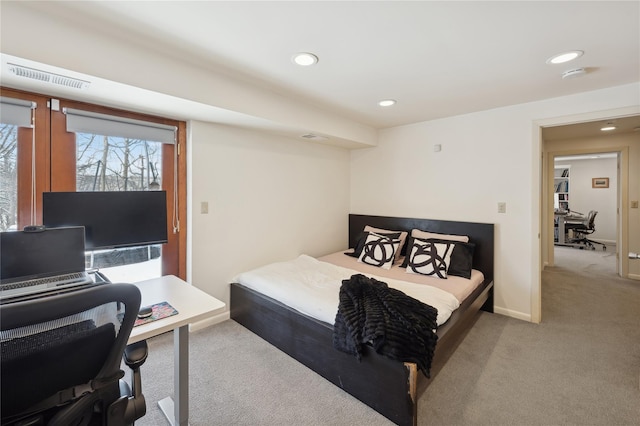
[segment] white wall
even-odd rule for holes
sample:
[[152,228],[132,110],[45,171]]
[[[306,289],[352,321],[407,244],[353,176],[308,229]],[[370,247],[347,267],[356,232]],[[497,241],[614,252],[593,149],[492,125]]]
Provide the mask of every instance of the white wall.
[[[229,284],[234,276],[241,272],[270,262],[291,259],[302,253],[317,256],[347,248],[348,241],[349,185],[349,150],[310,143],[301,143],[293,140],[227,126],[200,122],[189,122],[190,133],[188,148],[189,244],[187,281],[229,304]],[[200,214],[200,202],[208,202],[209,214]]]
[[[598,212],[595,220],[596,231],[588,237],[598,241],[616,244],[616,218],[618,185],[617,184],[617,158],[604,158],[604,159],[562,160],[561,164],[570,166],[570,201],[569,206],[571,210],[586,214],[592,209]],[[609,177],[609,188],[592,188],[592,181],[593,177]]]
[[[351,213],[361,213],[496,223],[495,304],[497,312],[527,320],[536,320],[536,300],[539,292],[540,268],[540,215],[541,143],[538,122],[567,115],[567,122],[577,115],[640,105],[640,85],[635,84],[508,107],[388,129],[381,132],[378,147],[353,151],[351,161]],[[507,202],[506,214],[497,213],[497,202]],[[442,152],[433,152],[434,144],[442,145]],[[639,198],[637,193],[629,199]]]

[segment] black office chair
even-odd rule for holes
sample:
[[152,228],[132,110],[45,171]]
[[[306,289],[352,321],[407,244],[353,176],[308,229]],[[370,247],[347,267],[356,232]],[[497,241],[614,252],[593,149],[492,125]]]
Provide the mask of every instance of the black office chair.
[[570,226],[569,229],[572,229],[574,233],[574,237],[570,241],[571,244],[575,244],[584,245],[584,247],[579,247],[582,248],[587,247],[595,250],[594,244],[598,244],[602,245],[603,250],[606,250],[606,244],[593,240],[587,238],[587,236],[595,232],[595,218],[598,212],[598,211],[590,210],[587,215],[586,220],[580,223]]
[[[146,403],[141,391],[139,369],[146,359],[147,351],[146,341],[126,346],[140,307],[141,296],[138,288],[130,284],[105,284],[66,293],[0,305],[1,385],[1,425],[129,425],[146,413]],[[132,369],[133,392],[122,378],[125,374],[120,368],[124,353],[124,362]]]

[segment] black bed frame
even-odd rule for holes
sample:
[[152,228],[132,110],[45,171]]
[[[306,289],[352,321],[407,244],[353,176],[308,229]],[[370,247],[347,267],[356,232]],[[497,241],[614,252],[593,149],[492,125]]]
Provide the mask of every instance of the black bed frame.
[[[231,283],[231,318],[399,425],[417,425],[417,400],[431,381],[418,371],[415,363],[393,361],[378,354],[373,349],[366,347],[361,362],[354,357],[334,349],[332,342],[333,326],[300,313],[277,301],[236,283]],[[349,246],[354,247],[357,237],[366,225],[385,229],[410,231],[414,229],[446,234],[467,235],[476,246],[473,263],[473,267],[483,272],[486,280],[461,305],[452,315],[447,322],[438,328],[438,341],[431,369],[432,379],[438,373],[473,324],[480,309],[493,313],[494,228],[491,224],[349,214]]]

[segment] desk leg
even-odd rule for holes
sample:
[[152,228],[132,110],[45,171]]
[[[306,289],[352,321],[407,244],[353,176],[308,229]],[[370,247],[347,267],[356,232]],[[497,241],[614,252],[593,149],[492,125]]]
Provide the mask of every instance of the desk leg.
[[189,326],[186,325],[175,330],[174,331],[174,370],[175,418],[179,420],[179,425],[184,426],[188,425],[188,404],[189,400],[188,396],[189,388]]
[[161,410],[167,418],[172,426],[183,426],[188,425],[188,406],[189,370],[188,366],[189,348],[189,326],[185,325],[174,330],[174,399],[168,397],[158,402]]

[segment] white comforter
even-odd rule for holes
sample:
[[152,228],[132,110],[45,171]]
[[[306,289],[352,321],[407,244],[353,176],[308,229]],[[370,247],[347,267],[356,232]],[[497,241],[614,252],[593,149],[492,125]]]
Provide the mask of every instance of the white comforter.
[[[234,281],[279,301],[284,304],[302,313],[327,323],[334,324],[339,302],[339,292],[342,281],[360,272],[321,261],[306,255],[301,255],[296,259],[289,261],[273,263],[238,275]],[[426,285],[412,283],[366,274],[371,277],[387,283],[391,287],[395,288],[414,298],[434,307],[438,310],[437,324],[440,325],[447,321],[453,311],[459,307],[459,301],[455,296],[443,290]]]

